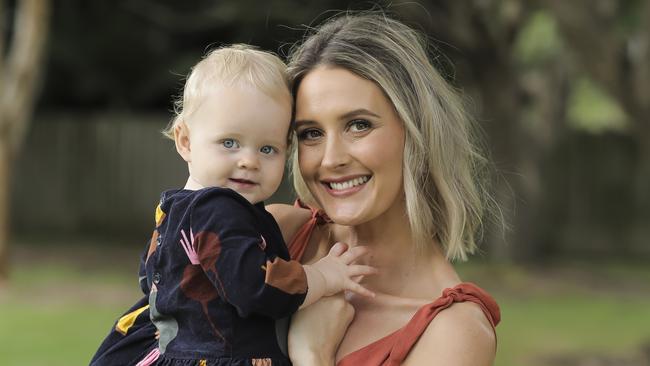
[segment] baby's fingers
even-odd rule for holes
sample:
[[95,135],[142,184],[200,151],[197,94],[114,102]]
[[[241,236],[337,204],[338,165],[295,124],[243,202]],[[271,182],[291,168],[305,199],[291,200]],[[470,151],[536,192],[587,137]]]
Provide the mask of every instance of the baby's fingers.
[[341,260],[346,264],[349,264],[353,262],[369,252],[369,248],[368,248],[364,246],[357,246],[351,248],[346,251],[340,256]]
[[345,290],[347,290],[363,296],[370,297],[375,297],[375,293],[369,290],[363,286],[349,279],[346,283]]
[[349,265],[348,268],[348,276],[351,277],[370,275],[378,273],[378,271],[375,267],[364,265]]
[[329,254],[338,257],[345,253],[348,249],[348,245],[344,243],[340,242],[336,242],[332,247],[329,252]]

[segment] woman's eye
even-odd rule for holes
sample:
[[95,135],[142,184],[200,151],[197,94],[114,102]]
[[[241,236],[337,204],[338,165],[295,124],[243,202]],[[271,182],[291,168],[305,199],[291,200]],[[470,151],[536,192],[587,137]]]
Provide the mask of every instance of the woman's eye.
[[371,125],[371,123],[365,120],[354,120],[349,123],[349,129],[353,132],[361,132],[370,129]]
[[276,151],[275,150],[272,146],[270,146],[266,145],[268,146],[264,146],[259,150],[264,154],[271,154]]
[[225,148],[230,149],[239,147],[239,145],[237,141],[233,139],[223,139],[221,143]]
[[305,129],[307,130],[299,131],[298,134],[298,139],[301,140],[313,140],[317,139],[322,136],[321,132],[315,129]]

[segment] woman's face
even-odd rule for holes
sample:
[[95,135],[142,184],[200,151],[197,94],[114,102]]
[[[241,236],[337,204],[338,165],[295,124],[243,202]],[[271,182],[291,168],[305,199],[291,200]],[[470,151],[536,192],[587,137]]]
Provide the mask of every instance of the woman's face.
[[376,84],[342,68],[336,67],[320,66],[308,73],[301,82],[296,97],[296,128],[299,141],[298,160],[301,173],[311,193],[330,218],[340,225],[358,225],[374,219],[392,209],[403,209],[403,174],[404,132],[403,125],[392,104]]

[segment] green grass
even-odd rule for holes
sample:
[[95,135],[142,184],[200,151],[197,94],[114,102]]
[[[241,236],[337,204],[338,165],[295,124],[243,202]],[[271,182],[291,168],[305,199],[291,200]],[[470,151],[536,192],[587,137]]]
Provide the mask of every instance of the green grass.
[[42,249],[17,247],[13,262],[10,282],[0,289],[0,365],[53,366],[87,365],[94,352],[118,316],[140,297],[135,268],[138,258],[137,252],[129,252],[122,263],[121,252],[110,251],[95,253],[89,248]]
[[[589,264],[565,264],[547,268],[527,268],[505,265],[475,263],[459,266],[463,278],[480,284],[494,295],[501,307],[502,321],[498,328],[498,350],[496,366],[553,365],[548,359],[553,357],[599,355],[611,357],[635,357],[641,345],[650,343],[650,272],[642,265],[613,264],[608,266]],[[29,247],[13,260],[13,271],[10,285],[0,290],[0,366],[29,366],[86,365],[118,315],[140,297],[135,276],[138,251],[115,254],[112,250],[96,253],[91,249],[81,251],[77,248],[43,252],[39,248],[37,256]]]
[[498,339],[497,366],[541,365],[554,365],[549,359],[566,358],[574,361],[562,365],[584,364],[587,357],[594,357],[632,360],[640,358],[640,347],[650,345],[650,271],[645,263],[622,263],[564,262],[529,268],[519,266],[476,263],[458,265],[462,278],[482,284],[497,300],[501,310],[502,320],[497,329]]
[[54,366],[87,365],[95,350],[103,337],[108,331],[119,310],[113,307],[93,306],[84,306],[80,304],[61,304],[46,307],[38,303],[26,303],[1,303],[0,308],[3,319],[0,331],[0,343],[4,349],[0,353],[0,364],[8,366],[13,365],[41,365]]
[[525,299],[505,297],[499,299],[503,320],[498,327],[498,346],[497,365],[533,365],[535,359],[556,355],[595,355],[620,357],[636,353],[642,343],[650,341],[650,299],[621,299],[580,295],[561,295],[557,296],[535,296]]

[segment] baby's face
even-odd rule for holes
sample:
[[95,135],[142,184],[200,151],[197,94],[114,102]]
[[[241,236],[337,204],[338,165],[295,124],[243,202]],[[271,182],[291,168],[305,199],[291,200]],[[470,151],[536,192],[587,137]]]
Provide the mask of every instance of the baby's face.
[[277,189],[282,179],[286,158],[287,136],[291,118],[291,101],[271,97],[252,87],[232,86],[217,89],[205,96],[198,108],[190,117],[188,121],[190,150],[188,162],[192,179],[203,187],[221,187],[230,188],[236,191],[252,203],[260,202],[270,197]]

